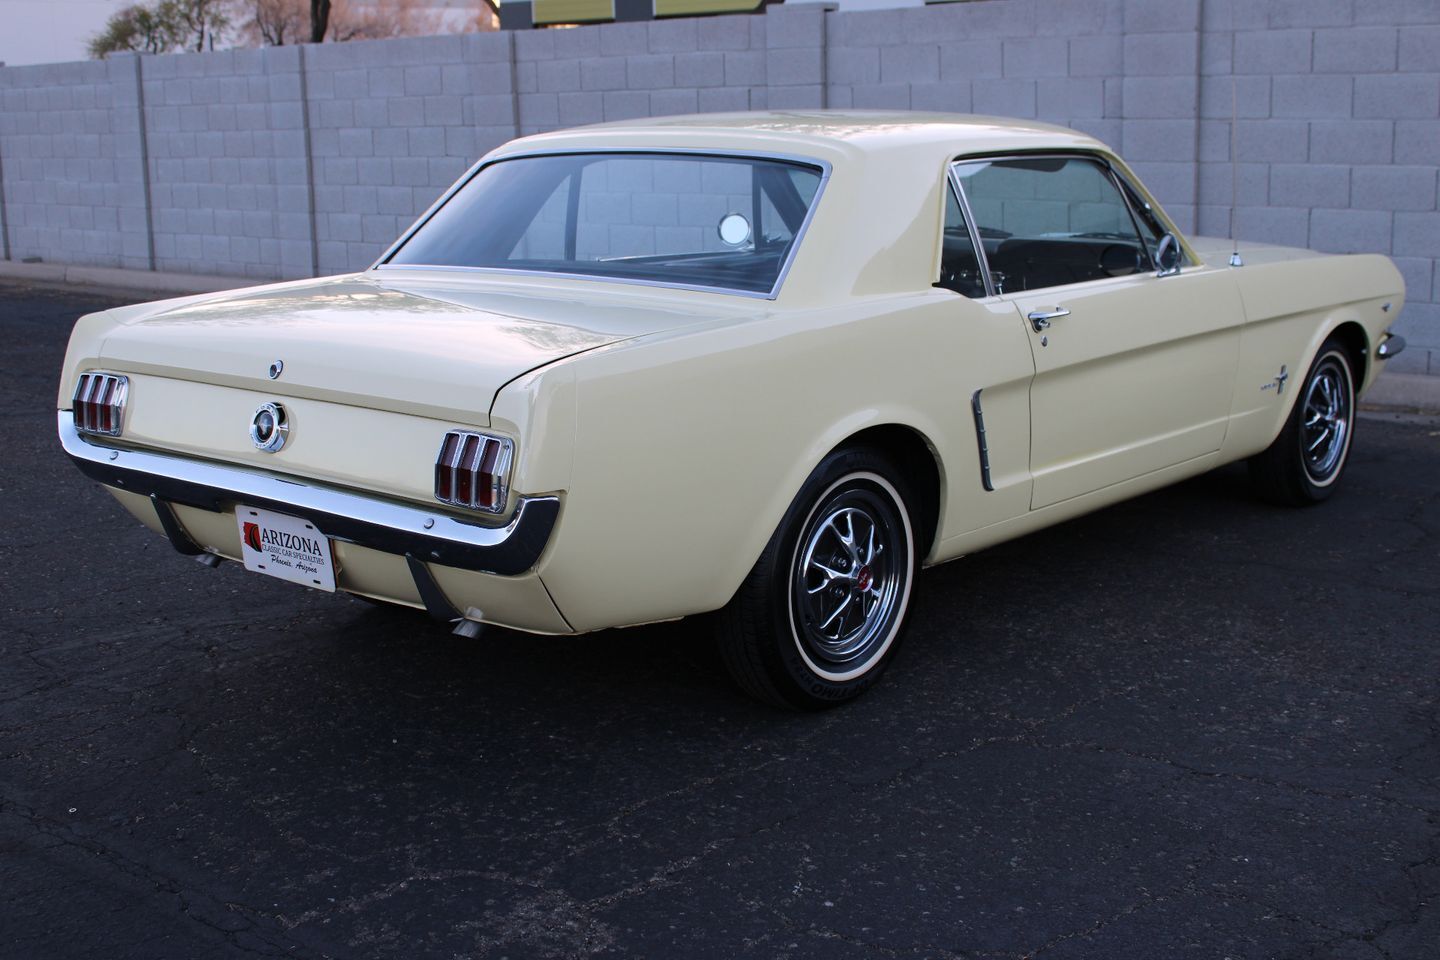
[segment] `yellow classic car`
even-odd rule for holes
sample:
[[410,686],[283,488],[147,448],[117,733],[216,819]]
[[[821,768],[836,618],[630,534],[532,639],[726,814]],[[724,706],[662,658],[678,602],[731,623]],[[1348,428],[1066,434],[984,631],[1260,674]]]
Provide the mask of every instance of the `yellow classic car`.
[[487,622],[538,633],[573,634],[711,612],[725,662],[745,691],[779,706],[810,709],[853,698],[874,682],[897,650],[918,570],[1243,458],[1265,498],[1297,506],[1326,499],[1342,475],[1354,433],[1356,398],[1405,344],[1391,332],[1405,289],[1388,259],[1184,238],[1124,162],[1101,142],[1065,128],[1003,119],[939,114],[818,111],[704,115],[609,124],[518,139],[482,158],[367,271],[110,310],[79,319],[70,340],[58,401],[60,441],[75,463],[180,552],[304,584],[422,609],[471,637]]

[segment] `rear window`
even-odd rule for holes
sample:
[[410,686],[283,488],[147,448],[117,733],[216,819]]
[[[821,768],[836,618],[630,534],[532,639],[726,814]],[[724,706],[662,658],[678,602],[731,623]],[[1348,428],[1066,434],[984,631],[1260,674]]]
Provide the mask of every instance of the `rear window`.
[[398,266],[435,266],[518,270],[721,289],[769,295],[777,286],[819,192],[824,173],[817,167],[777,160],[676,154],[598,153],[522,157],[499,161],[482,168],[407,240],[386,262]]

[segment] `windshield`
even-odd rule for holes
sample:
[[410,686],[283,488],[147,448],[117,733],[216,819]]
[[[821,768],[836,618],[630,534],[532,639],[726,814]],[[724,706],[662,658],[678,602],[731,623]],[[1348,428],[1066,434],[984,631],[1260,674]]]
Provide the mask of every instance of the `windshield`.
[[819,190],[823,173],[818,167],[766,159],[674,154],[601,153],[521,157],[488,164],[463,186],[385,262],[398,266],[424,265],[533,271],[773,294]]

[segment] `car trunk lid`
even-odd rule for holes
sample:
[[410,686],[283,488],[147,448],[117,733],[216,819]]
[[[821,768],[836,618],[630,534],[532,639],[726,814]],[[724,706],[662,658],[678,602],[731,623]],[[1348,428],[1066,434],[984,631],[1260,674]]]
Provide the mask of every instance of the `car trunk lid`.
[[[542,366],[640,336],[754,311],[754,303],[726,304],[718,296],[689,301],[646,289],[616,289],[611,285],[412,274],[378,278],[373,274],[285,284],[147,308],[120,308],[90,364],[130,376],[123,443],[247,466],[433,504],[435,462],[444,435],[453,428],[488,427],[494,396],[506,383]],[[258,450],[248,430],[258,410],[268,402],[283,406],[289,426],[287,441],[279,451]]]
[[109,333],[100,351],[104,361],[116,370],[263,392],[276,397],[300,397],[485,426],[497,390],[519,375],[576,354],[703,319],[692,307],[641,302],[636,296],[580,299],[503,283],[459,283],[453,278],[381,280],[362,275],[269,287],[193,302],[125,322]]

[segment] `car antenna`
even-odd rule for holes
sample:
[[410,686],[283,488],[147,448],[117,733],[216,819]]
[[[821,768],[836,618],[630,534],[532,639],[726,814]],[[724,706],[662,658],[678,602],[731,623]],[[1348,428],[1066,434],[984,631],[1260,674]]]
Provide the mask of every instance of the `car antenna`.
[[1236,209],[1238,202],[1237,127],[1238,103],[1238,86],[1235,61],[1236,38],[1234,16],[1234,8],[1235,0],[1231,0],[1228,8],[1231,30],[1231,58],[1232,108],[1230,128],[1230,162],[1232,173],[1232,195],[1229,213],[1229,234],[1232,241],[1232,252],[1229,259],[1229,267],[1243,267],[1243,260],[1239,252],[1235,226]]

